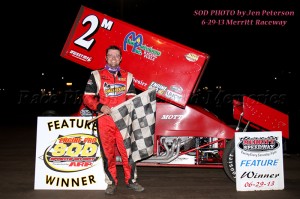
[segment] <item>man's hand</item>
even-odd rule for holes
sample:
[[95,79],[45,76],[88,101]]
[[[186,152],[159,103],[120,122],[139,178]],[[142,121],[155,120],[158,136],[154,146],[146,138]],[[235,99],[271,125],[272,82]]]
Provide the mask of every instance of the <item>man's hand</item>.
[[108,115],[111,114],[111,111],[110,107],[106,106],[108,105],[103,105],[101,108],[101,112],[104,114]]

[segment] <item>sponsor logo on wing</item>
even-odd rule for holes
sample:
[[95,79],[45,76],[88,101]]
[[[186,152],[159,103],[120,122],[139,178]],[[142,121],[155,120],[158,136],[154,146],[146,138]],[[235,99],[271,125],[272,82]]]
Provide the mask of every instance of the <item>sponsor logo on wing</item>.
[[168,98],[174,100],[172,101],[180,102],[182,99],[182,95],[181,95],[170,90],[167,90],[165,96]]
[[171,90],[177,93],[181,94],[183,90],[184,89],[180,86],[176,85],[173,85],[170,87],[170,91]]
[[185,55],[186,59],[191,62],[195,62],[199,59],[199,55],[197,55],[193,53],[189,53]]
[[[128,51],[128,46],[132,46],[131,51],[132,53],[140,55],[144,55],[144,58],[154,61],[157,57],[161,56],[162,52],[156,49],[151,46],[146,46],[148,45],[144,44],[144,39],[143,34],[137,34],[136,32],[132,31],[125,36],[123,44],[123,49],[124,51]],[[155,43],[162,43],[158,40],[156,40]],[[150,42],[145,42],[148,43]]]
[[75,50],[70,50],[69,54],[73,57],[74,57],[81,60],[85,62],[90,62],[92,61],[92,57],[88,56],[78,52],[74,51]]
[[156,89],[156,93],[163,95],[166,91],[167,89],[167,87],[163,85],[156,82],[151,82],[150,86],[147,88],[151,89],[149,88],[155,88]]
[[142,80],[136,79],[134,79],[134,83],[144,87],[147,87],[148,84]]

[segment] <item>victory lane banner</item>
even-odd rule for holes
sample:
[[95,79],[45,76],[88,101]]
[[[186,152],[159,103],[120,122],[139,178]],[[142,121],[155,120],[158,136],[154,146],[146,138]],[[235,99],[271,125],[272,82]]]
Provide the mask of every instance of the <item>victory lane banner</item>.
[[105,190],[107,186],[105,182],[105,176],[103,168],[103,163],[100,151],[97,132],[96,123],[87,123],[92,117],[38,117],[37,124],[36,152],[35,167],[35,175],[34,190]]

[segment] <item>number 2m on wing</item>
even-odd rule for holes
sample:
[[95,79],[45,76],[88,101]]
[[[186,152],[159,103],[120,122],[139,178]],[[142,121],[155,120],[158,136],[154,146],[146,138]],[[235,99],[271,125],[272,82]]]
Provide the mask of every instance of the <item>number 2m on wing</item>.
[[[94,15],[89,15],[82,21],[82,25],[85,26],[89,23],[91,24],[90,27],[84,34],[74,41],[75,44],[79,46],[88,50],[90,50],[93,45],[94,45],[95,41],[95,39],[94,38],[90,39],[92,36],[96,34],[99,28],[99,22],[98,18]],[[113,25],[113,22],[108,20],[104,18],[102,22],[101,27],[107,29],[107,30],[111,30]]]

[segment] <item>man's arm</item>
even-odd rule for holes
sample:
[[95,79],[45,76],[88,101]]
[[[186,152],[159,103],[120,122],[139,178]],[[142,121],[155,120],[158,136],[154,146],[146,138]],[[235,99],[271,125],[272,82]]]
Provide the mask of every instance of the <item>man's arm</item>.
[[[93,74],[97,74],[94,72],[92,72],[86,86],[85,91],[83,97],[83,101],[84,105],[88,107],[89,109],[93,111],[98,111],[99,113],[101,109],[103,105],[104,104],[99,103],[99,98],[98,93],[99,89],[96,82],[95,75]],[[98,70],[97,72],[99,74]],[[97,77],[100,78],[100,77],[101,76]]]

